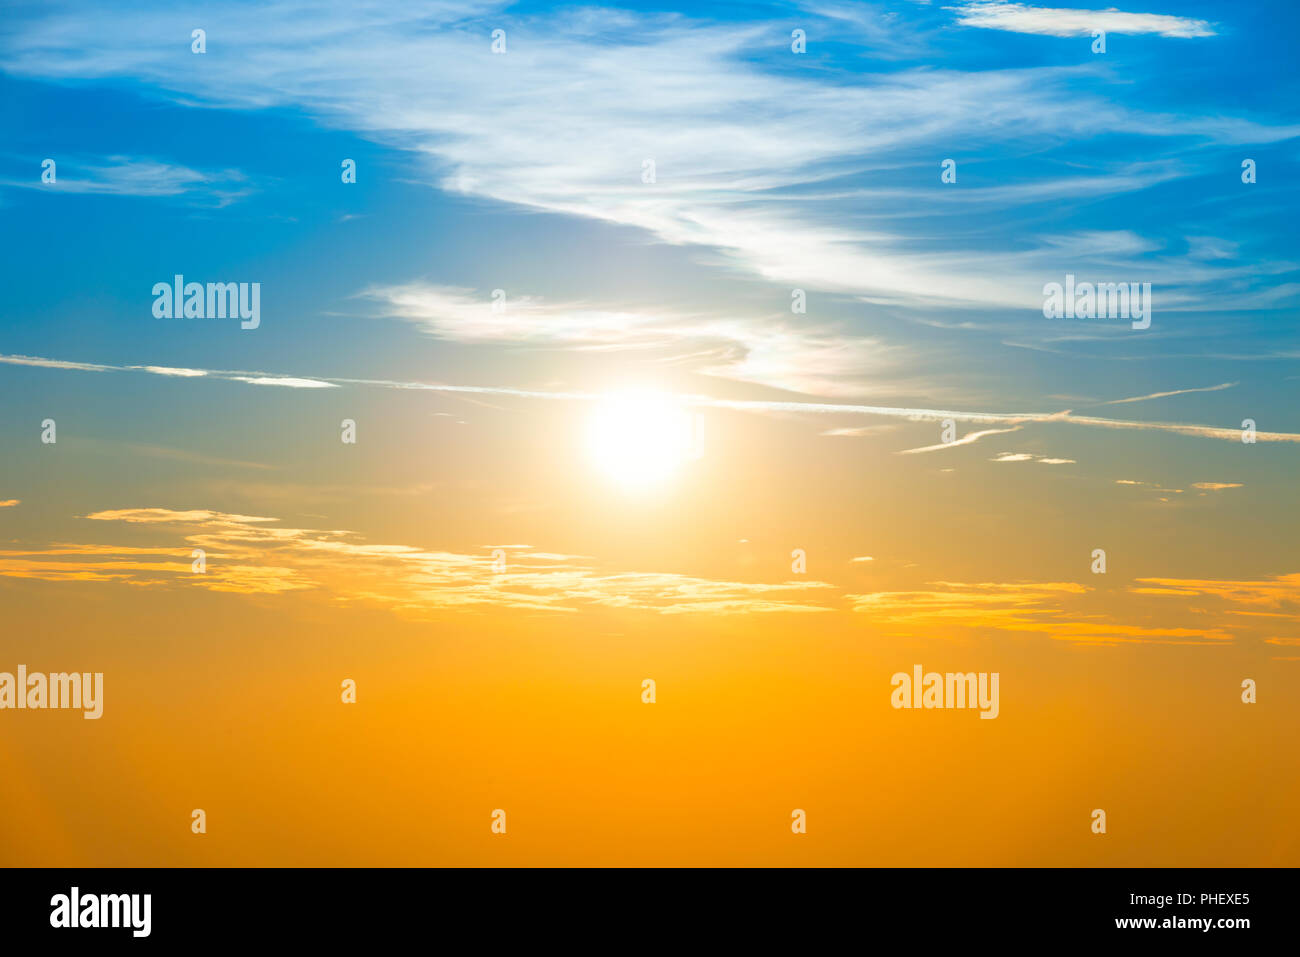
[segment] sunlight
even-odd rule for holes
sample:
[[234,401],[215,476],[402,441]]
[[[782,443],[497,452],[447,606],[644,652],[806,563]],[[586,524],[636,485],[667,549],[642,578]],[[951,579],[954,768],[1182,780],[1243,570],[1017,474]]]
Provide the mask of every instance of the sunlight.
[[696,456],[697,435],[694,417],[671,395],[651,392],[623,392],[602,397],[591,417],[588,430],[588,450],[594,464],[599,471],[625,488],[641,490],[661,483],[679,471],[687,461]]

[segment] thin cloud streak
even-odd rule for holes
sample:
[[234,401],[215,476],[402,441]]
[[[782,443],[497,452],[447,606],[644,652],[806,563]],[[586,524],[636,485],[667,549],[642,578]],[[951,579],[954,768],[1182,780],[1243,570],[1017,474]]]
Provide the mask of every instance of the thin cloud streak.
[[1222,628],[1151,627],[1096,619],[1100,616],[1079,614],[1079,606],[1095,589],[1073,582],[982,582],[974,583],[933,581],[924,590],[879,592],[845,595],[854,612],[868,614],[874,626],[889,633],[905,635],[938,631],[950,634],[954,629],[1038,633],[1057,640],[1094,645],[1112,645],[1128,643],[1185,644],[1230,644],[1234,636]]
[[64,160],[59,163],[55,180],[51,183],[36,179],[0,181],[0,185],[15,188],[25,188],[66,193],[140,197],[170,197],[188,194],[199,194],[218,206],[224,206],[250,192],[245,183],[246,177],[239,170],[203,171],[146,158],[111,156],[95,162],[81,163],[74,160]]
[[1018,431],[1022,427],[1016,426],[1008,429],[991,429],[973,432],[951,442],[904,450],[894,453],[899,455],[927,453],[971,444],[988,435],[1000,434]]
[[1098,403],[1100,405],[1125,404],[1186,394],[1219,391],[1235,387],[1239,383],[1234,382],[1230,383],[1222,383],[1215,386],[1177,390],[1153,393],[1146,395],[1119,399]]
[[[826,415],[865,415],[921,421],[940,421],[951,418],[955,421],[992,424],[1058,423],[1102,428],[1153,431],[1240,442],[1242,430],[1196,424],[1121,420],[1092,416],[1075,416],[1069,409],[1058,412],[984,412],[794,401],[726,399],[685,392],[674,397],[684,405],[751,412]],[[601,401],[606,397],[602,393],[525,390],[506,387],[457,385],[356,378],[275,376],[264,373],[221,371],[206,371],[203,376],[244,383],[259,379],[258,384],[297,388],[349,385],[443,393],[489,394],[520,398],[571,401]],[[156,373],[151,366],[113,366],[25,356],[0,355],[0,363],[73,371]],[[1257,442],[1300,443],[1300,433],[1256,431]]]

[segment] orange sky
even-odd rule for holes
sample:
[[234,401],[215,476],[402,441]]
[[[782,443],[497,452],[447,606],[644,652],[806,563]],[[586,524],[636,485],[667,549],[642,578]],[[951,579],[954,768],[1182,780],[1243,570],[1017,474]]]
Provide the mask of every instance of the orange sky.
[[[625,489],[593,467],[582,406],[537,412],[519,404],[534,433],[517,459],[434,422],[429,450],[388,457],[373,425],[354,448],[322,439],[286,446],[259,471],[84,445],[75,437],[21,454],[39,495],[5,508],[0,587],[8,614],[5,668],[104,671],[105,717],[92,723],[71,712],[8,711],[0,763],[10,787],[1,845],[10,864],[483,864],[1292,865],[1300,848],[1291,819],[1300,773],[1287,759],[1297,728],[1296,578],[1264,573],[1276,560],[1259,548],[1260,572],[1229,579],[1233,497],[1253,487],[1195,492],[1175,502],[1115,480],[1053,484],[1047,466],[994,462],[977,446],[891,460],[864,453],[862,444],[743,413],[714,413],[707,452],[651,489]],[[913,668],[1000,673],[1001,712],[892,710],[890,675]],[[294,479],[351,454],[346,481]],[[1090,573],[1091,548],[1108,546],[1108,574]],[[72,480],[92,454],[105,481]],[[800,444],[838,467],[803,468]],[[208,834],[190,834],[190,811],[207,811]],[[1259,703],[1240,702],[1243,677],[1258,681]],[[444,465],[427,487],[415,481],[435,455]],[[509,428],[510,413],[487,411],[480,426]],[[1108,834],[1090,833],[1090,812],[1107,810]],[[493,809],[507,810],[507,835],[489,832]],[[808,834],[790,833],[794,808],[808,812]],[[340,703],[342,679],[357,681],[358,703]],[[191,572],[192,548],[206,549],[207,573]],[[657,681],[657,703],[641,703],[642,679]],[[792,549],[806,550],[807,573],[791,571]],[[1186,546],[1173,553],[1156,535],[1185,535]],[[1223,473],[1208,462],[1178,483]],[[508,555],[504,574],[491,566],[495,546]],[[970,482],[962,470],[1004,474]]]

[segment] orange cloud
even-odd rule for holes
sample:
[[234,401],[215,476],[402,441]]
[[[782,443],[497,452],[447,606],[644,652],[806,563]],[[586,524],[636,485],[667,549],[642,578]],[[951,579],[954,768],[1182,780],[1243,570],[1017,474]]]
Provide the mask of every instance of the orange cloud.
[[[1129,590],[1136,594],[1154,594],[1215,597],[1231,603],[1262,606],[1279,610],[1279,617],[1300,618],[1300,573],[1292,573],[1265,580],[1232,580],[1141,578],[1137,580],[1144,585]],[[1235,614],[1248,614],[1236,610]]]
[[[145,586],[178,584],[240,594],[271,594],[316,590],[338,602],[371,601],[414,616],[451,608],[495,607],[571,612],[590,607],[631,608],[666,614],[699,613],[821,612],[830,610],[811,596],[833,586],[819,581],[735,582],[656,572],[601,573],[588,558],[534,550],[531,546],[508,546],[505,570],[498,571],[490,550],[472,555],[422,549],[412,545],[365,543],[355,532],[279,527],[277,519],[212,511],[138,508],[98,511],[85,517],[98,522],[159,526],[174,535],[170,544],[153,548],[104,544],[53,544],[48,547],[0,550],[0,576],[58,581],[102,581]],[[205,551],[206,571],[193,572],[190,559],[194,548]],[[145,555],[165,559],[146,562]]]
[[1040,633],[1059,640],[1099,644],[1141,642],[1195,644],[1231,641],[1232,635],[1220,628],[1147,627],[1104,620],[1104,616],[1088,613],[1085,609],[1064,607],[1068,601],[1085,598],[1093,589],[1075,582],[968,583],[930,582],[933,590],[888,592],[846,596],[853,602],[853,611],[871,614],[872,619],[894,632],[913,629],[941,633],[955,629],[985,629]]

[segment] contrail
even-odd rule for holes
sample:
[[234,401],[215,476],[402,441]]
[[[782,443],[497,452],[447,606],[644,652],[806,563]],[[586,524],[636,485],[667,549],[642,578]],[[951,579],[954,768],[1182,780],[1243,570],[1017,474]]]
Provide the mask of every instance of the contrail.
[[1159,392],[1141,396],[1124,398],[1096,403],[1099,405],[1124,404],[1193,393],[1220,391],[1234,387],[1239,383],[1224,383],[1208,387],[1192,388],[1171,391]]
[[[676,394],[676,399],[686,405],[741,411],[828,415],[863,415],[922,421],[940,421],[947,419],[963,422],[1020,426],[1027,423],[1060,423],[1103,428],[1155,431],[1240,442],[1242,429],[1195,424],[1137,421],[1073,415],[1071,409],[1054,412],[987,412],[813,402],[723,399],[703,394]],[[251,371],[206,370],[148,365],[113,365],[25,356],[0,355],[0,363],[72,371],[109,372],[133,372],[177,378],[211,378],[264,387],[303,388],[319,389],[352,386],[451,393],[497,395],[531,399],[575,401],[599,401],[603,393],[542,391],[501,387],[316,376],[311,377]],[[1256,431],[1255,436],[1258,442],[1300,443],[1300,433]]]

